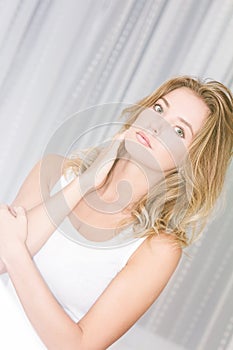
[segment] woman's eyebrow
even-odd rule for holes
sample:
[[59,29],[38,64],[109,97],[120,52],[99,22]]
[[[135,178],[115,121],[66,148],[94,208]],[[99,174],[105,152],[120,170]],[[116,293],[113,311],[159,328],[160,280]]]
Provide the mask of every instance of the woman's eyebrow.
[[180,117],[177,118],[182,122],[187,126],[188,126],[191,132],[193,137],[194,137],[194,134],[191,124],[187,122],[187,121]]
[[160,98],[164,101],[164,102],[167,107],[169,108],[170,106],[167,100],[163,97]]
[[[193,137],[194,137],[194,134],[191,124],[187,122],[187,121],[180,117],[177,118],[182,122],[188,127],[189,127],[189,128],[191,132]],[[168,107],[169,109],[170,105],[167,100],[163,97],[160,98],[164,101],[164,102],[167,107]]]

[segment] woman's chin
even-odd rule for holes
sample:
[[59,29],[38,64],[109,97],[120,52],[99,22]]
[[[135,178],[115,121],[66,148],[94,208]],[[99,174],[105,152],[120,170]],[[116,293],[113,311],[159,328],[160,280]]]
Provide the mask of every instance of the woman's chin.
[[157,162],[156,158],[154,156],[151,151],[151,148],[149,148],[141,144],[131,140],[125,140],[125,149],[129,156],[129,159],[136,163],[140,166],[145,166],[149,168],[153,168],[158,169]]

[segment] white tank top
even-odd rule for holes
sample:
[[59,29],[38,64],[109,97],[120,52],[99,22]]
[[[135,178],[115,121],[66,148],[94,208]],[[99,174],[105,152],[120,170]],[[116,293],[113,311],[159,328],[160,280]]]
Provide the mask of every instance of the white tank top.
[[[110,248],[108,243],[105,248],[103,243],[100,243],[101,248],[98,248],[86,245],[85,239],[80,235],[83,243],[77,243],[75,239],[78,233],[67,217],[65,219],[40,250],[33,258],[34,262],[48,286],[60,304],[69,316],[76,322],[83,317],[115,276],[126,264],[130,257],[147,237],[137,238],[132,238],[132,227],[128,228],[120,233],[118,237],[114,237],[111,241],[118,243]],[[53,194],[69,183],[63,175],[50,193]],[[17,297],[13,285],[9,279],[8,288]],[[125,238],[129,237],[128,243]]]

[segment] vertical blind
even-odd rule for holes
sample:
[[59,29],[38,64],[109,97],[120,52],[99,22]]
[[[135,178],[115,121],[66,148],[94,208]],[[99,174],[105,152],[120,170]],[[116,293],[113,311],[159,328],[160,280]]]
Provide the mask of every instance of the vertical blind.
[[[10,203],[14,198],[22,182],[32,167],[42,155],[55,130],[75,113],[93,106],[114,103],[121,105],[134,103],[154,90],[165,80],[177,75],[186,74],[219,80],[233,90],[233,0],[111,0],[68,0],[0,0],[0,136],[1,148],[0,159],[1,203]],[[130,343],[130,331],[125,337],[129,349],[135,349],[147,339],[147,349],[152,349],[163,339],[168,349],[207,350],[229,350],[233,348],[233,247],[232,228],[233,224],[231,203],[233,193],[232,166],[229,170],[223,193],[201,239],[187,250],[192,258],[183,257],[176,271],[157,301],[138,322],[137,344]],[[65,134],[53,147],[59,149],[59,143],[65,142],[69,135]],[[88,120],[83,118],[82,124],[88,127]]]

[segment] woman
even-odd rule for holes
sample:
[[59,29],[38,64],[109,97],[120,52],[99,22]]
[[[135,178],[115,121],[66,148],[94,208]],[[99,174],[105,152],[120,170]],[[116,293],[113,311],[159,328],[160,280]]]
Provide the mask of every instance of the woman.
[[[2,204],[0,210],[0,256],[2,260],[2,271],[7,271],[27,315],[40,338],[48,349],[105,349],[117,340],[139,319],[158,297],[174,272],[182,256],[182,250],[197,239],[222,189],[226,172],[232,155],[233,135],[233,96],[225,86],[215,81],[206,82],[186,76],[169,79],[150,95],[142,99],[134,106],[125,109],[123,113],[130,113],[127,122],[113,140],[112,144],[101,151],[87,154],[86,162],[74,158],[64,160],[59,156],[49,155],[43,161],[48,172],[42,185],[46,207],[39,203],[38,177],[41,161],[36,165],[25,181],[12,206],[17,206],[13,216],[13,210]],[[55,231],[66,215],[86,240],[104,243],[114,236],[115,229],[131,223],[135,239],[128,244],[114,249],[101,250],[75,244]],[[71,169],[76,176],[66,185],[49,199],[49,191],[60,177],[61,162],[63,175]],[[89,288],[84,277],[85,271],[88,277]],[[65,273],[71,276],[65,280]]]

